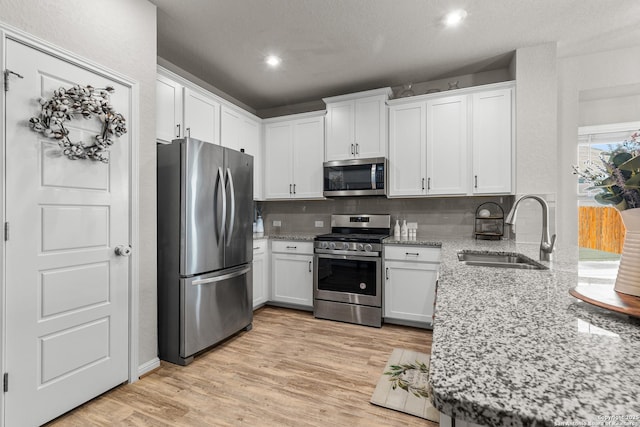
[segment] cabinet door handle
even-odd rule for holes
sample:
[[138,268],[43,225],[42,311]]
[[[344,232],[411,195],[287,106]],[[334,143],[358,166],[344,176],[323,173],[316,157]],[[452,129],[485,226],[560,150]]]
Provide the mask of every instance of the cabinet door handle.
[[289,184],[289,193],[292,194],[292,184]]
[[422,190],[426,189],[425,188],[425,178],[422,178]]
[[189,138],[191,138],[190,133],[190,127],[187,127],[186,129],[188,139]]
[[252,249],[256,250],[260,249],[260,247],[255,247]]
[[309,270],[307,271],[312,272],[312,261],[310,261],[308,262],[309,266]]
[[386,272],[385,271],[386,280],[389,280],[389,268],[385,268]]
[[359,153],[359,145],[357,142],[355,145],[355,154],[358,155]]
[[417,256],[415,257],[419,256],[419,253],[412,253],[406,252],[405,255],[408,256]]
[[297,246],[286,246],[286,249],[297,249]]
[[296,185],[294,182],[293,187],[293,194],[296,194]]
[[177,133],[176,137],[179,138],[180,138],[180,135],[181,131],[180,133],[181,125],[179,124],[176,125],[177,129]]
[[475,181],[474,188],[476,188],[477,190],[478,186],[478,177],[476,174],[474,177]]
[[429,177],[427,180],[427,189],[430,190],[430,182],[431,178]]
[[351,144],[351,155],[355,155],[355,151],[354,144]]

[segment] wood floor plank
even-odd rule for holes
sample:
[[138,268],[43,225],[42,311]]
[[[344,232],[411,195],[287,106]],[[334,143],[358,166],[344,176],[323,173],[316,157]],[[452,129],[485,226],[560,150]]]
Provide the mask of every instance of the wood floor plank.
[[394,325],[375,328],[317,319],[311,313],[274,307],[265,307],[255,312],[252,330],[238,335],[196,358],[189,366],[184,367],[162,362],[161,368],[132,384],[122,385],[49,423],[49,427],[102,426],[308,426],[313,427],[336,426],[438,426],[426,420],[370,404],[369,399],[393,349],[400,348],[430,354],[432,335],[430,331]]

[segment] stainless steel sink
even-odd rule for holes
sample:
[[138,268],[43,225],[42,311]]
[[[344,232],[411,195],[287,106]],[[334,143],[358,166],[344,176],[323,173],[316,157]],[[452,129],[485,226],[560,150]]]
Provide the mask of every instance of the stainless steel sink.
[[547,270],[547,267],[521,254],[515,253],[493,252],[484,252],[462,251],[457,253],[459,261],[460,261],[468,265],[504,268],[528,269],[543,270]]

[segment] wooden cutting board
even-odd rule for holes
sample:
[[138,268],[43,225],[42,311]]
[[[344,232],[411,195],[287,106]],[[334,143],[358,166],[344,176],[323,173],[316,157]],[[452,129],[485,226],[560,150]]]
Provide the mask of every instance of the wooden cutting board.
[[640,297],[636,297],[631,295],[621,293],[614,291],[614,285],[607,286],[579,285],[569,291],[571,295],[581,300],[599,307],[625,314],[636,317],[640,317]]

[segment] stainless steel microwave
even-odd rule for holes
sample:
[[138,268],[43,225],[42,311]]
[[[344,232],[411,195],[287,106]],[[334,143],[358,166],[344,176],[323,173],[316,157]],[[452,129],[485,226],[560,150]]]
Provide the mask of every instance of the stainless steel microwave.
[[387,194],[387,158],[379,157],[381,158],[372,158],[332,161],[323,163],[324,171],[324,189],[323,194],[325,197],[348,196],[378,196]]

